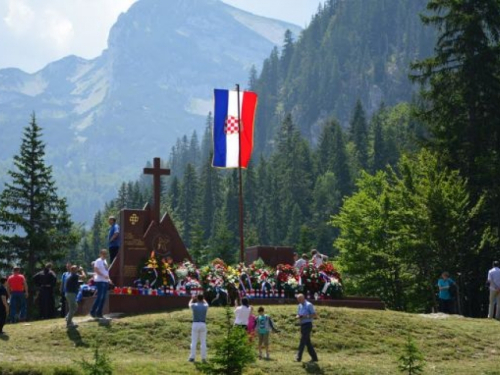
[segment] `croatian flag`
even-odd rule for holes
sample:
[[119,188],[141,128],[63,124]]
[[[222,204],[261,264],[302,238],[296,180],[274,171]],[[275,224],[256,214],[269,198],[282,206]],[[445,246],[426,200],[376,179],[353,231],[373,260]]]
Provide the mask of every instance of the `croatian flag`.
[[227,168],[248,167],[253,147],[254,116],[257,103],[257,93],[246,91],[239,91],[240,117],[240,126],[238,126],[238,92],[219,89],[214,89],[215,103],[215,107],[213,137],[214,146],[213,167]]

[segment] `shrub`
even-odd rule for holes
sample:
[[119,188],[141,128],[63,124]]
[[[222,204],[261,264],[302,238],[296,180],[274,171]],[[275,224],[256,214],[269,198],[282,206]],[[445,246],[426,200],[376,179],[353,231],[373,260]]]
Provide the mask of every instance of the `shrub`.
[[246,330],[234,326],[231,321],[232,317],[230,308],[226,306],[226,317],[227,333],[215,342],[216,352],[214,357],[208,364],[197,364],[197,368],[203,373],[211,375],[241,375],[245,367],[249,364],[254,362],[256,358],[255,349],[250,343]]
[[84,375],[112,375],[113,373],[112,364],[110,359],[106,353],[100,351],[98,346],[94,351],[94,362],[89,362],[84,359],[82,361],[78,362],[83,371]]
[[419,349],[412,338],[409,335],[407,342],[405,345],[403,354],[399,358],[399,366],[400,371],[408,374],[409,375],[417,375],[422,373],[425,365],[425,361],[423,356]]

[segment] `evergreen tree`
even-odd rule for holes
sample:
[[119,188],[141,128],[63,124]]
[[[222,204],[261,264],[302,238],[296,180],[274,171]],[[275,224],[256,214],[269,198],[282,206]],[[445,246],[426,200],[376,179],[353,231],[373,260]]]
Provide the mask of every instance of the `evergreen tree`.
[[[200,154],[201,152],[200,158],[201,162],[207,160],[212,153],[213,155],[212,148],[212,133],[213,121],[213,117],[211,112],[209,112],[206,119],[205,128],[202,140]],[[211,158],[210,156],[210,160],[211,162]]]
[[178,214],[183,226],[182,238],[187,247],[190,247],[191,243],[191,236],[194,225],[197,220],[197,216],[199,212],[199,207],[197,198],[198,196],[198,178],[194,166],[191,164],[187,164],[183,180],[181,186],[179,199]]
[[371,126],[371,131],[373,140],[372,145],[371,165],[371,169],[372,173],[376,173],[376,172],[385,168],[386,166],[386,148],[385,141],[383,133],[383,122],[385,110],[386,109],[382,108],[372,117]]
[[257,76],[257,71],[255,65],[252,65],[250,71],[249,75],[248,88],[249,91],[256,91],[257,89],[257,81],[258,77]]
[[100,209],[94,216],[94,218],[91,230],[91,245],[92,259],[96,259],[98,255],[100,250],[104,247],[105,243],[101,235],[101,230],[104,220],[104,218]]
[[217,170],[211,166],[212,154],[210,153],[206,159],[201,173],[200,184],[201,203],[200,206],[200,225],[204,232],[203,236],[206,241],[213,235],[215,213],[217,208],[221,205],[221,184],[219,174]]
[[200,159],[201,154],[200,145],[197,133],[196,131],[193,131],[190,141],[188,155],[188,163],[190,163],[197,167],[201,165],[201,157]]
[[217,211],[216,216],[215,232],[211,240],[211,246],[210,253],[211,259],[219,258],[223,260],[228,264],[235,262],[238,258],[239,250],[236,239],[235,232],[233,232],[229,229],[227,208],[225,207]]
[[349,166],[344,136],[342,129],[338,123],[332,120],[333,135],[332,143],[333,145],[331,155],[329,161],[329,171],[333,172],[337,180],[339,190],[342,196],[345,196],[350,194],[352,190],[352,181],[351,172]]
[[[439,36],[435,49],[435,55],[413,64],[414,73],[413,78],[422,84],[423,105],[418,111],[419,119],[425,123],[432,136],[430,146],[441,155],[441,159],[448,167],[459,170],[468,181],[468,188],[472,199],[477,202],[485,198],[484,211],[470,224],[468,240],[472,249],[479,243],[481,246],[479,253],[472,256],[478,267],[465,277],[465,282],[473,289],[478,290],[483,287],[481,280],[483,270],[500,255],[498,251],[500,232],[500,108],[500,57],[498,52],[500,43],[500,3],[496,0],[473,1],[469,0],[448,1],[444,0],[430,0],[427,6],[428,14],[422,17],[424,24],[436,26]],[[475,314],[479,314],[480,293],[476,293],[471,302]]]
[[179,204],[180,194],[181,189],[179,180],[177,176],[174,176],[171,183],[168,195],[167,200],[172,211],[177,212],[179,208]]
[[350,140],[354,143],[355,155],[356,163],[359,169],[367,170],[368,164],[368,131],[367,127],[366,116],[360,100],[358,99],[355,106],[352,118],[350,124]]
[[120,187],[118,192],[118,196],[116,200],[115,201],[115,205],[118,212],[122,209],[126,208],[130,208],[129,205],[129,198],[128,194],[127,185],[124,181]]
[[281,54],[280,63],[281,74],[284,80],[286,78],[293,55],[294,48],[292,32],[288,28],[284,35],[284,40]]
[[289,225],[288,225],[286,237],[284,241],[285,244],[291,246],[296,246],[299,240],[301,233],[301,229],[304,218],[299,206],[295,204],[292,209],[290,218],[289,219]]
[[37,267],[48,261],[56,261],[63,258],[70,247],[77,243],[72,233],[72,223],[68,214],[66,200],[58,196],[56,187],[52,175],[52,167],[45,165],[45,145],[41,138],[42,130],[37,124],[34,113],[29,124],[24,130],[22,141],[19,154],[14,156],[14,168],[8,171],[12,181],[6,184],[0,196],[0,226],[4,233],[2,237],[2,258],[14,260],[18,262],[26,269],[29,280],[33,276]]

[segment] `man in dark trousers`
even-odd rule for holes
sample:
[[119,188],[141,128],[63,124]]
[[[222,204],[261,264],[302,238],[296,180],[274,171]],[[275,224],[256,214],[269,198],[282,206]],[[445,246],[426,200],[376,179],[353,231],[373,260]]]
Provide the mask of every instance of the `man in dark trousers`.
[[317,315],[315,311],[314,307],[310,302],[306,301],[304,294],[297,294],[297,301],[299,302],[298,309],[298,313],[296,317],[299,320],[301,329],[301,335],[300,342],[296,358],[296,361],[301,362],[303,353],[305,347],[307,347],[308,352],[313,362],[317,362],[318,358],[314,348],[311,342],[310,336],[312,331],[312,326],[313,319],[317,318]]
[[44,269],[35,275],[33,278],[35,284],[39,289],[39,309],[41,319],[52,319],[55,315],[54,288],[57,282],[57,278],[55,274],[52,270],[52,263],[47,263]]
[[7,281],[7,279],[1,276],[0,281],[0,336],[4,334],[3,329],[4,326],[6,322],[6,318],[9,313],[9,306],[7,302],[8,296],[7,290],[5,286]]
[[76,312],[78,306],[76,298],[79,291],[79,280],[78,267],[75,265],[70,265],[70,275],[66,278],[65,291],[66,300],[68,304],[68,313],[66,316],[67,328],[75,328],[78,326],[73,323],[72,319]]
[[120,232],[120,228],[116,221],[116,216],[111,216],[107,219],[110,226],[108,234],[108,247],[110,259],[110,267],[118,253],[120,246],[120,240],[119,236]]
[[66,306],[67,308],[66,295],[65,297],[66,292],[65,287],[67,278],[71,275],[70,269],[71,267],[71,262],[67,262],[66,265],[66,272],[64,272],[61,278],[61,284],[60,288],[61,298],[60,300],[61,304],[61,317],[66,317],[67,311]]

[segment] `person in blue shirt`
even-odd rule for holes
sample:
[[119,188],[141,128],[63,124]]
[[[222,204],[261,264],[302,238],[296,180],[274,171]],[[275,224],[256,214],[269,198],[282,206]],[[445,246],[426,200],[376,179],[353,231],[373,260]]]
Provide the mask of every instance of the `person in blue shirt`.
[[308,352],[313,362],[317,362],[318,358],[314,348],[312,344],[310,336],[312,331],[313,323],[312,325],[313,319],[317,318],[317,315],[315,311],[314,307],[311,303],[306,300],[303,294],[297,294],[297,301],[299,302],[298,309],[298,313],[296,316],[300,324],[301,330],[301,336],[298,350],[296,358],[296,361],[299,362],[302,360],[302,355],[305,347],[307,347]]
[[203,294],[196,295],[198,296],[193,296],[190,302],[189,301],[189,306],[192,311],[193,320],[192,323],[191,344],[190,348],[191,348],[189,359],[188,359],[190,363],[195,361],[197,342],[200,341],[200,347],[202,362],[206,362],[207,352],[206,340],[207,332],[206,319],[208,308],[209,307],[207,302],[204,298]]
[[116,221],[116,216],[111,216],[107,219],[110,226],[108,234],[108,247],[110,258],[110,267],[118,253],[120,246],[120,228]]
[[67,303],[65,293],[66,295],[66,291],[65,287],[67,278],[71,275],[71,262],[67,262],[66,267],[66,272],[63,273],[61,279],[61,283],[60,290],[61,296],[60,300],[61,304],[61,317],[65,318],[67,313]]
[[439,289],[439,311],[443,313],[449,314],[453,314],[454,310],[454,296],[451,289],[457,288],[455,282],[449,276],[449,272],[443,272],[440,279],[439,279],[437,284]]

